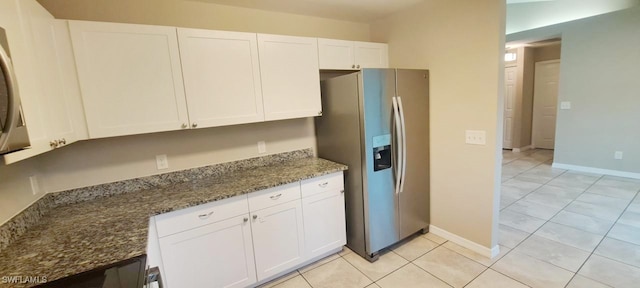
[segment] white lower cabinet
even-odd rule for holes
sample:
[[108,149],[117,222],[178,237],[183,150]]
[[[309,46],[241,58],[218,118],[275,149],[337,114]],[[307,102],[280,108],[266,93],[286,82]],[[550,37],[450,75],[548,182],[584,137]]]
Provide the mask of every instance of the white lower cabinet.
[[304,236],[305,240],[305,255],[309,258],[314,258],[346,244],[344,190],[329,191],[302,199],[303,215],[305,230]]
[[254,249],[256,260],[256,267],[258,280],[262,280],[291,268],[303,262],[304,258],[304,238],[302,205],[298,199],[287,203],[252,212],[252,230],[254,242]]
[[256,282],[256,273],[254,267],[254,258],[250,225],[248,221],[249,214],[235,217],[165,237],[160,239],[160,248],[168,287],[245,287]]
[[[160,215],[154,217],[160,250],[161,261],[157,261],[162,267],[165,286],[170,288],[193,287],[245,287],[257,285],[338,250],[346,243],[344,200],[342,172],[251,193]],[[153,232],[149,237],[157,237]]]

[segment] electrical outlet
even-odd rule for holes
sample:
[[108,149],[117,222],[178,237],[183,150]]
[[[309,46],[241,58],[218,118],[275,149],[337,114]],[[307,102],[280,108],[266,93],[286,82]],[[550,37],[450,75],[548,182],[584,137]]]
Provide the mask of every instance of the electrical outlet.
[[480,145],[486,145],[486,131],[482,130],[466,130],[465,133],[465,141],[467,144]]
[[614,155],[614,159],[619,160],[623,159],[623,152],[621,151],[615,151]]
[[258,149],[258,153],[261,154],[266,153],[266,145],[265,141],[261,141],[257,142]]
[[29,179],[32,191],[32,194],[35,195],[39,193],[40,193],[40,189],[39,184],[37,178],[37,176],[33,175],[34,176],[30,176]]
[[561,101],[560,109],[563,110],[570,110],[571,108],[571,102],[569,101]]
[[169,167],[167,156],[166,154],[161,154],[163,155],[156,155],[156,161],[157,169],[159,170],[168,169]]

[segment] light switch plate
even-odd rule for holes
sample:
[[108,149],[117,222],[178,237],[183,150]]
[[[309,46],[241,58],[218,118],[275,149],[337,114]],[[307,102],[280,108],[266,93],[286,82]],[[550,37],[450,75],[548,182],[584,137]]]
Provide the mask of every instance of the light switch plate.
[[32,190],[32,194],[35,195],[41,192],[40,191],[40,190],[38,181],[37,176],[34,175],[29,177],[30,185]]
[[467,144],[480,145],[486,145],[486,131],[484,130],[466,130],[465,133],[465,141]]
[[561,101],[560,105],[560,109],[563,110],[570,110],[571,108],[571,102],[569,101]]

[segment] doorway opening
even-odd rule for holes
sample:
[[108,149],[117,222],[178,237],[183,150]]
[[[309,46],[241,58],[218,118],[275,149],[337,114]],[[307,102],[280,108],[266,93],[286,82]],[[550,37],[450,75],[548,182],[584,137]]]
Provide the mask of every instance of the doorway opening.
[[542,149],[553,150],[555,145],[556,117],[558,106],[558,93],[561,57],[561,38],[555,38],[546,40],[512,46],[507,43],[505,59],[505,89],[503,137],[502,147],[503,151],[522,152],[533,149]]

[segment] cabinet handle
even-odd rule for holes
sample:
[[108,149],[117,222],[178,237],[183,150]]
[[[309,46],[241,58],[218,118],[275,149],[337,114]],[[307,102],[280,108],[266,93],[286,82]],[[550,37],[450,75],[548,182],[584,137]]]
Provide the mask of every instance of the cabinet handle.
[[205,219],[209,218],[214,212],[215,211],[211,211],[211,212],[204,214],[202,214],[198,215],[199,218],[204,220]]
[[188,127],[189,126],[185,123],[182,123],[181,128],[183,128],[184,129]]
[[279,199],[282,195],[281,193],[276,195],[270,196],[270,199],[275,200]]
[[247,222],[248,220],[248,218],[246,217],[244,217],[243,222]]
[[357,69],[360,69],[360,65],[357,65]]
[[258,216],[257,215],[253,215],[252,217],[254,220],[258,218]]
[[326,182],[318,184],[319,187],[323,188],[327,187],[328,183],[329,182]]
[[66,145],[66,140],[67,139],[63,138],[59,140],[59,143],[62,145]]
[[345,190],[343,190],[339,191],[343,194],[344,194]]
[[352,68],[355,69],[356,67],[355,63],[354,65],[353,63]]
[[323,112],[321,111],[319,111],[318,114],[318,116],[322,116]]
[[196,123],[192,123],[192,128],[196,128],[198,124]]
[[59,144],[58,140],[52,140],[54,141],[50,141],[50,143],[49,143],[51,148],[56,148],[60,145]]

